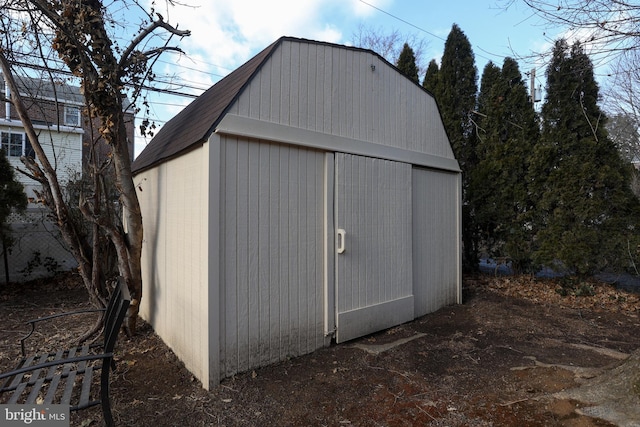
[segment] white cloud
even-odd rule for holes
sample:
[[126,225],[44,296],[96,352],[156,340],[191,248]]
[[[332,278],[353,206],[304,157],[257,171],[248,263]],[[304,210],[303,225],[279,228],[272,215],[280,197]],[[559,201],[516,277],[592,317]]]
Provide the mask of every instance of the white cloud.
[[[356,0],[272,0],[268,2],[261,0],[192,0],[188,3],[194,7],[180,6],[172,7],[168,10],[158,10],[172,24],[178,24],[180,28],[190,30],[192,35],[182,40],[181,48],[190,55],[195,54],[207,59],[208,63],[230,69],[234,69],[258,51],[282,36],[293,36],[332,42],[342,43],[345,36],[339,28],[347,20],[356,18],[376,10]],[[391,0],[370,0],[370,3],[380,7],[388,5]]]

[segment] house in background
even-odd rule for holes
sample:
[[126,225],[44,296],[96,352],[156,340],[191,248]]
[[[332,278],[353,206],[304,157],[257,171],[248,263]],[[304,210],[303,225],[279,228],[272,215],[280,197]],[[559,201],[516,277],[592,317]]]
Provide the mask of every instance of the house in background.
[[333,341],[343,342],[406,322],[461,300],[461,171],[450,146],[434,97],[377,54],[368,50],[284,36],[216,84],[166,124],[133,163],[144,220],[142,315],[207,389],[227,376],[326,347]]
[[[82,125],[83,121],[81,112],[84,105],[84,101],[79,89],[62,81],[54,84],[47,80],[19,77],[17,81],[21,88],[21,95],[46,154],[50,158],[62,181],[68,180],[71,175],[82,171],[82,146],[84,130]],[[23,126],[11,102],[4,102],[4,113],[0,121],[0,135],[2,146],[12,166],[26,170],[20,160],[21,155],[36,157],[27,137]],[[20,173],[16,173],[17,178],[22,182],[32,207],[37,198],[33,190],[41,186],[37,182]],[[5,82],[4,87],[5,98],[10,99],[11,95]],[[3,83],[4,78],[0,75]]]
[[[16,78],[24,102],[44,150],[55,169],[62,184],[80,177],[89,155],[89,146],[97,146],[98,155],[105,159],[108,154],[108,147],[99,136],[97,121],[93,120],[93,127],[84,115],[84,99],[79,87],[68,83],[64,78],[55,81],[22,76]],[[77,264],[60,238],[56,238],[57,228],[47,217],[47,209],[40,202],[35,192],[40,186],[38,182],[17,171],[15,176],[24,186],[29,202],[27,212],[23,214],[13,214],[10,218],[15,244],[8,256],[8,266],[2,265],[2,271],[6,268],[12,281],[21,281],[36,277],[51,275],[55,270],[72,268]],[[26,170],[20,159],[21,155],[36,157],[13,104],[5,100],[0,123],[0,142],[12,166]],[[126,114],[131,155],[133,160],[134,112],[128,109]],[[8,100],[11,94],[1,73],[4,97]]]

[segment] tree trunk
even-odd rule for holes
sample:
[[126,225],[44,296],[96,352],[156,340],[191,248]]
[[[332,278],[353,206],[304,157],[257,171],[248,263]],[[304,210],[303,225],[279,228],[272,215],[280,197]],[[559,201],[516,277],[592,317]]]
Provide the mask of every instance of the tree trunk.
[[119,123],[117,143],[112,145],[115,152],[113,157],[116,173],[116,186],[119,191],[123,210],[123,216],[125,228],[124,235],[125,248],[115,248],[120,252],[126,250],[128,257],[118,257],[119,265],[119,271],[128,271],[127,283],[132,296],[132,300],[124,322],[125,328],[129,333],[134,333],[136,329],[136,324],[142,292],[141,258],[143,237],[143,227],[141,211],[131,169],[131,156],[129,152],[126,135],[126,129],[124,123]]
[[[132,155],[129,150],[123,105],[125,85],[133,83],[140,90],[144,81],[151,78],[149,61],[166,51],[182,52],[178,47],[164,46],[146,51],[148,39],[157,28],[180,37],[190,36],[190,32],[177,29],[165,22],[160,14],[150,13],[147,27],[142,28],[124,49],[117,48],[110,38],[111,17],[108,12],[109,7],[96,0],[53,2],[41,0],[29,0],[24,7],[36,33],[42,28],[50,29],[52,47],[74,76],[80,79],[89,121],[99,120],[101,136],[111,148],[110,158],[115,168],[115,183],[122,209],[122,224],[115,219],[108,205],[103,210],[100,205],[107,199],[97,187],[92,201],[81,199],[80,209],[85,218],[93,223],[94,237],[93,247],[77,233],[62,199],[62,193],[53,169],[46,158],[24,108],[21,108],[20,117],[26,129],[42,168],[32,158],[27,166],[35,178],[42,183],[53,209],[61,231],[79,265],[80,275],[94,297],[103,279],[104,270],[100,270],[105,255],[99,253],[100,237],[105,235],[112,241],[118,256],[118,270],[129,288],[132,299],[124,326],[129,334],[134,333],[142,292],[141,256],[143,237],[142,217],[131,168]],[[9,65],[3,64],[5,75],[10,76]],[[96,160],[103,160],[93,158],[93,173],[97,175]],[[14,84],[11,90],[15,94],[20,94]],[[42,40],[34,36],[36,45]]]
[[78,263],[78,270],[85,286],[88,290],[91,302],[95,306],[100,307],[101,303],[95,293],[92,283],[92,265],[90,253],[86,240],[82,239],[71,218],[68,207],[63,197],[63,193],[55,170],[49,161],[41,145],[28,113],[27,109],[22,101],[18,87],[13,77],[9,64],[0,48],[0,66],[10,89],[12,101],[26,133],[40,163],[41,167],[31,158],[22,158],[23,162],[32,174],[34,178],[42,184],[44,195],[55,218],[62,235],[71,252]]

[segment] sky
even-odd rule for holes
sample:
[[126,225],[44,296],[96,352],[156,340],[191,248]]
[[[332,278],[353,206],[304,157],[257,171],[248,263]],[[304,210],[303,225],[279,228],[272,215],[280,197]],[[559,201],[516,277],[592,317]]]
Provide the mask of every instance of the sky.
[[[560,32],[551,30],[525,6],[516,2],[506,9],[507,0],[269,0],[182,0],[184,5],[167,8],[156,1],[156,10],[170,23],[191,31],[191,36],[177,41],[184,54],[166,53],[154,68],[159,78],[157,84],[178,92],[197,96],[281,36],[291,36],[348,45],[352,45],[358,33],[363,30],[387,34],[397,31],[410,42],[422,44],[422,61],[425,65],[432,59],[440,61],[446,39],[454,23],[458,25],[470,41],[474,52],[479,80],[486,62],[491,61],[500,66],[504,58],[508,56],[518,59],[523,73],[536,69],[536,87],[543,85],[544,61],[530,58],[533,53],[548,51]],[[150,99],[152,115],[160,126],[192,101],[194,97],[153,94]],[[151,139],[138,136],[136,142],[136,153],[140,152]]]

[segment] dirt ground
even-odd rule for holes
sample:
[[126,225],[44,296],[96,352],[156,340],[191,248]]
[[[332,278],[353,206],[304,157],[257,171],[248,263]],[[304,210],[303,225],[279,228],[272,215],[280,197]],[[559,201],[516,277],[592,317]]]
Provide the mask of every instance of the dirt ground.
[[[561,394],[596,379],[599,374],[621,364],[625,357],[640,348],[640,303],[638,295],[618,291],[608,285],[594,282],[577,284],[560,294],[558,281],[475,276],[464,279],[464,304],[445,308],[399,327],[224,380],[217,389],[207,392],[143,321],[134,338],[121,337],[118,352],[118,370],[113,376],[111,394],[117,426],[543,426],[589,427],[614,425],[600,419],[583,416],[590,405]],[[0,285],[0,372],[11,368],[19,354],[19,338],[24,331],[24,320],[87,305],[85,292],[75,276],[63,276],[51,281],[16,285]],[[75,321],[44,329],[40,337],[46,345],[55,346],[55,340],[64,340],[86,328],[85,324]],[[74,414],[71,425],[80,426],[102,425],[100,407]],[[630,404],[640,405],[640,378]],[[640,426],[640,420],[632,417],[616,425]]]

